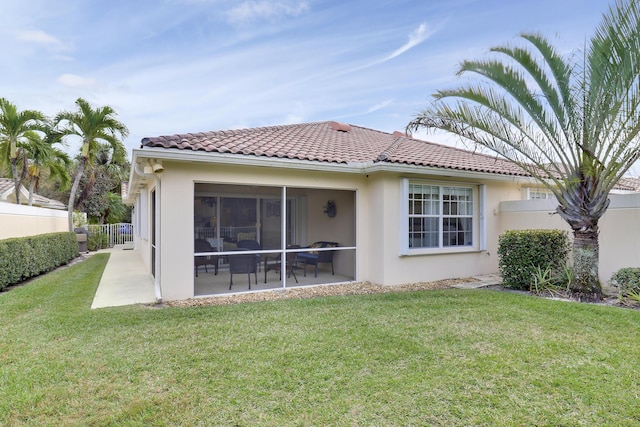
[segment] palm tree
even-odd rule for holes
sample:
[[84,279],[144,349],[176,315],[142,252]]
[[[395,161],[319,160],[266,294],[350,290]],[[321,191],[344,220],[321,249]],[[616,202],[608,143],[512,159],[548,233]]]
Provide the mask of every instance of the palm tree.
[[558,203],[556,211],[571,227],[574,237],[573,250],[575,278],[571,290],[585,297],[600,298],[602,293],[598,275],[598,221],[609,206],[609,191],[640,157],[640,7],[637,0],[626,2],[619,0],[605,15],[582,53],[569,58],[561,56],[546,38],[538,34],[521,34],[523,46],[501,46],[490,49],[497,58],[475,61],[463,61],[457,75],[480,75],[480,82],[470,82],[458,88],[439,91],[435,94],[433,104],[418,114],[407,126],[408,132],[423,128],[444,130],[493,151],[516,164],[547,187],[556,196]]
[[20,155],[21,145],[25,140],[25,133],[32,131],[40,131],[44,132],[44,127],[47,121],[46,117],[42,113],[32,110],[24,110],[19,112],[16,106],[4,98],[0,98],[0,141],[4,146],[3,154],[8,155],[3,161],[8,161],[11,166],[11,171],[14,181],[15,195],[17,204],[21,204],[20,195],[20,190],[25,173],[24,169],[19,174],[18,166]]
[[78,98],[75,102],[79,110],[72,112],[64,111],[57,115],[54,122],[56,126],[64,124],[59,131],[64,135],[74,135],[81,138],[82,143],[68,203],[68,212],[69,230],[73,231],[73,213],[76,196],[80,181],[86,168],[93,168],[94,158],[98,151],[101,143],[107,143],[111,148],[113,157],[118,159],[126,157],[125,147],[118,137],[125,138],[129,134],[126,126],[116,119],[116,113],[110,106],[99,107],[94,109],[85,99]]
[[43,172],[47,170],[49,178],[57,178],[59,182],[61,189],[66,189],[70,182],[70,178],[68,172],[71,165],[71,160],[67,153],[54,146],[54,144],[62,143],[61,134],[49,129],[44,138],[39,134],[34,132],[29,132],[25,134],[28,143],[24,146],[29,163],[27,169],[29,180],[29,206],[31,206],[33,201],[33,196],[38,187]]

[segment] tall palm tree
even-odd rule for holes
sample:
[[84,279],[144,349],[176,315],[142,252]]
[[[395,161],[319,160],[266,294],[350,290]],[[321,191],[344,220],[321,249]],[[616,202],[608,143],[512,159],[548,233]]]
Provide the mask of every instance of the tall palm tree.
[[62,143],[61,134],[49,129],[44,138],[38,133],[30,132],[25,134],[27,142],[24,148],[28,161],[27,171],[29,179],[29,206],[31,206],[33,201],[33,196],[38,187],[43,172],[47,171],[50,178],[58,179],[62,191],[67,188],[70,182],[69,171],[71,164],[71,160],[66,153],[53,145]]
[[74,135],[81,138],[82,143],[69,198],[68,207],[69,230],[73,231],[73,213],[76,196],[80,181],[86,168],[93,168],[94,158],[100,148],[100,144],[105,143],[111,147],[113,158],[126,158],[125,148],[118,136],[125,139],[128,135],[128,129],[124,124],[117,120],[115,111],[109,106],[98,107],[94,109],[85,99],[78,98],[75,103],[78,107],[77,111],[71,112],[66,111],[58,114],[54,121],[55,125],[60,126],[60,132],[64,135]]
[[592,298],[600,298],[602,291],[598,275],[598,221],[609,206],[609,192],[640,156],[640,8],[638,0],[618,1],[607,12],[581,54],[569,58],[561,56],[546,38],[538,34],[522,34],[522,45],[493,47],[494,59],[462,62],[457,75],[479,75],[481,80],[472,81],[457,88],[435,92],[433,104],[418,114],[407,126],[408,132],[424,128],[445,130],[489,149],[518,165],[552,191],[558,201],[557,213],[572,227],[574,239],[573,248],[575,278],[572,287],[573,292]]
[[17,106],[4,98],[0,98],[0,143],[6,144],[4,153],[8,154],[8,159],[5,158],[4,161],[8,160],[11,166],[11,171],[14,181],[15,195],[17,204],[21,204],[20,195],[20,190],[24,176],[24,170],[19,174],[18,165],[20,157],[21,143],[25,142],[25,133],[32,131],[40,131],[44,132],[44,127],[47,121],[46,117],[40,112],[33,110],[28,110],[18,111]]

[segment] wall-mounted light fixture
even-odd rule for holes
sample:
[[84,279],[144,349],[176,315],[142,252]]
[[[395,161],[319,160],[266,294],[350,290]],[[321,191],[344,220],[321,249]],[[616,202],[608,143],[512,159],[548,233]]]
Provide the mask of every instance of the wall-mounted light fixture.
[[336,216],[337,212],[337,208],[335,202],[332,200],[328,200],[326,206],[324,206],[324,212],[329,218],[333,218]]

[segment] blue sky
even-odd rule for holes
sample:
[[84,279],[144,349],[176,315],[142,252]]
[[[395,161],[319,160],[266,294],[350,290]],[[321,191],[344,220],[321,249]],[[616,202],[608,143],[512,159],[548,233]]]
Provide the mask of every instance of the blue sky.
[[[480,58],[492,46],[514,41],[521,31],[538,31],[550,37],[566,53],[581,48],[612,1],[596,0],[389,0],[385,1],[273,0],[3,0],[0,4],[0,94],[22,109],[36,109],[52,116],[61,110],[75,110],[74,101],[81,96],[96,106],[111,105],[131,131],[125,143],[129,151],[139,146],[142,137],[204,131],[333,120],[390,132],[401,130],[422,107],[426,106],[435,90],[456,85],[455,68],[464,59]],[[427,134],[420,138],[443,142],[448,140],[445,136]]]

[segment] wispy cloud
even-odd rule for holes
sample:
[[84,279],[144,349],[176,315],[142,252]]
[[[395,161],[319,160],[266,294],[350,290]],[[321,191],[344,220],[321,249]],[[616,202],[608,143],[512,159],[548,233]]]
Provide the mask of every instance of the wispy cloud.
[[392,105],[393,101],[393,99],[388,99],[373,106],[367,110],[366,114],[372,113],[380,110]]
[[67,87],[74,88],[98,88],[99,86],[98,82],[94,78],[86,77],[81,76],[73,74],[64,74],[58,77],[57,82]]
[[421,23],[409,36],[409,40],[404,45],[397,49],[381,61],[379,62],[384,62],[392,59],[401,55],[409,50],[414,47],[420,44],[430,37],[437,30],[429,28],[426,23]]
[[16,39],[22,41],[52,48],[57,51],[68,51],[73,50],[73,46],[67,43],[65,43],[56,37],[44,31],[37,29],[31,29],[29,30],[20,30],[16,31]]
[[230,22],[236,24],[243,24],[261,20],[274,20],[301,15],[309,10],[309,4],[305,1],[298,2],[272,1],[265,0],[257,1],[250,0],[244,2],[227,12],[227,16]]
[[425,23],[421,23],[408,37],[409,39],[406,43],[385,57],[360,65],[356,67],[345,70],[343,74],[348,74],[381,64],[391,60],[401,55],[422,43],[426,40],[438,30],[438,28],[431,28]]

